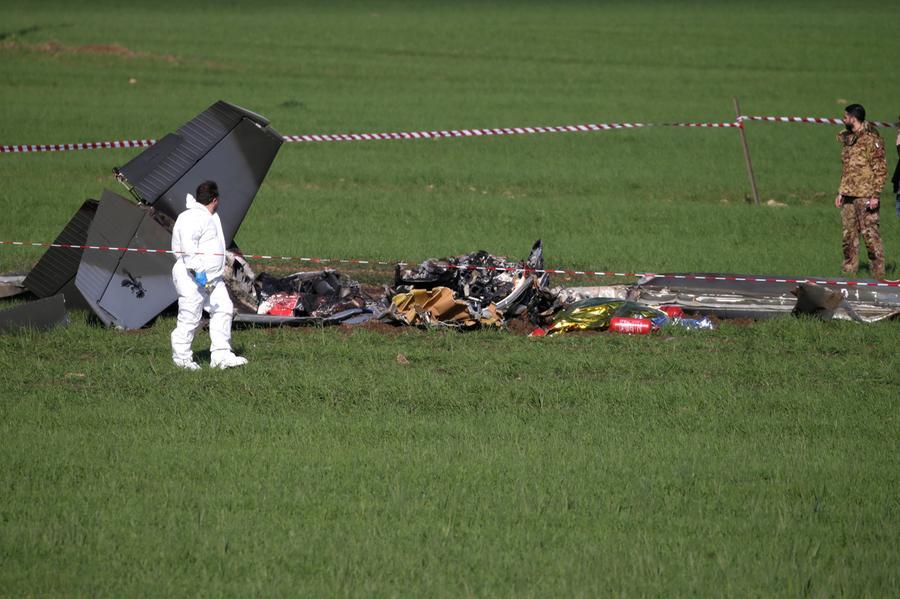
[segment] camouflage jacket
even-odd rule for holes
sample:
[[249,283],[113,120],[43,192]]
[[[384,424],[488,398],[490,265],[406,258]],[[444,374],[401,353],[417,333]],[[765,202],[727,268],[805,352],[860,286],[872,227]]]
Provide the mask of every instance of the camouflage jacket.
[[870,122],[865,122],[862,131],[857,134],[846,130],[837,135],[837,139],[842,145],[842,157],[843,167],[839,193],[846,196],[869,198],[879,196],[887,176],[887,167],[883,140],[875,127]]

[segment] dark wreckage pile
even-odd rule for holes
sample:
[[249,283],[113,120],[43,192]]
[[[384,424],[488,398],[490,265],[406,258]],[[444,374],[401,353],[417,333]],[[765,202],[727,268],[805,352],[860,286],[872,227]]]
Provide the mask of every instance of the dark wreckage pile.
[[[264,273],[252,278],[250,265],[237,256],[227,262],[238,266],[227,270],[230,289],[242,306],[255,309],[253,314],[237,314],[234,322],[256,324],[284,324],[331,323],[358,324],[372,320],[401,325],[459,328],[502,327],[510,318],[523,318],[537,323],[554,311],[554,297],[548,286],[549,275],[533,271],[543,269],[542,246],[538,240],[526,261],[517,263],[482,251],[440,260],[428,260],[413,268],[404,270],[397,266],[392,285],[386,285],[377,290],[367,289],[346,275],[333,270],[297,273],[279,279]],[[231,278],[232,272],[241,274]]]
[[470,329],[507,326],[513,321],[526,325],[534,336],[554,335],[575,331],[611,331],[629,334],[643,334],[671,326],[695,329],[711,329],[717,320],[732,318],[759,319],[788,314],[871,322],[900,315],[900,292],[854,287],[849,293],[809,283],[755,283],[685,278],[681,273],[648,276],[633,284],[587,287],[550,287],[550,275],[544,271],[542,242],[538,239],[526,260],[518,262],[482,251],[439,259],[429,259],[414,268],[396,268],[393,283],[374,290],[335,270],[301,272],[279,278],[263,273],[255,277],[249,264],[236,254],[229,258],[229,288],[245,312],[235,315],[235,322],[252,325],[359,324],[371,321],[420,327]]

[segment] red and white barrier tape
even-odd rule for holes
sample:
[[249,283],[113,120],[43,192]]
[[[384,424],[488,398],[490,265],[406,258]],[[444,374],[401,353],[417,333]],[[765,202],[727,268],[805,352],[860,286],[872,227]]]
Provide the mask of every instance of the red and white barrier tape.
[[[783,116],[740,116],[739,121],[756,121],[786,123],[811,123],[820,124],[843,125],[843,121],[837,118],[815,117]],[[886,128],[898,128],[898,124],[881,121],[870,121],[875,127]]]
[[655,125],[640,123],[604,123],[602,124],[589,124],[556,126],[474,129],[445,130],[375,133],[347,134],[295,135],[284,136],[285,142],[330,142],[353,141],[392,140],[432,139],[530,134],[601,131],[619,129],[629,129],[649,127]]
[[[593,123],[573,125],[497,128],[465,129],[400,132],[335,134],[291,135],[283,136],[284,141],[290,143],[336,142],[361,141],[435,139],[561,133],[589,132],[656,127],[707,128],[733,128],[742,126],[740,122],[688,122],[659,124],[643,123]],[[148,139],[58,144],[34,145],[0,145],[0,153],[29,153],[114,148],[148,147],[154,144],[157,140]]]
[[727,123],[665,123],[661,124],[645,123],[593,123],[574,125],[476,129],[444,130],[378,133],[347,134],[297,135],[284,136],[285,142],[324,142],[347,141],[392,140],[430,139],[536,134],[609,131],[607,130],[634,129],[656,127],[692,127],[711,128],[740,127],[739,122]]
[[669,123],[664,123],[657,126],[663,127],[692,128],[742,128],[743,126],[739,120],[734,122],[691,122]]
[[140,139],[136,140],[125,140],[94,142],[37,145],[6,145],[0,146],[0,153],[22,153],[55,152],[78,150],[117,148],[150,147],[156,143],[156,139]]
[[[491,272],[523,272],[527,274],[557,274],[575,276],[614,277],[627,277],[631,278],[658,277],[691,280],[749,282],[784,283],[813,283],[821,285],[832,285],[852,287],[900,287],[900,281],[840,281],[828,279],[821,279],[716,275],[669,274],[646,272],[625,272],[590,270],[559,269],[555,268],[534,269],[525,267],[509,267],[458,265],[438,262],[444,267],[461,270]],[[297,257],[270,255],[255,255],[242,253],[242,257],[251,259],[302,262],[317,264],[343,264],[389,266],[414,266],[421,263],[413,262],[334,258]],[[178,254],[172,250],[108,246],[102,245],[86,245],[0,240],[0,245],[11,246],[130,252],[152,254]],[[217,253],[209,255],[222,255]]]
[[[756,121],[792,123],[844,124],[840,119],[820,117],[776,116],[739,116],[735,122],[691,122],[669,123],[593,123],[574,125],[440,130],[401,132],[332,134],[283,135],[284,142],[301,142],[305,143],[392,140],[436,139],[555,133],[592,132],[657,127],[700,128],[743,128],[743,121]],[[148,147],[156,143],[155,139],[141,139],[94,142],[33,145],[0,145],[0,153],[30,153],[115,148]],[[895,128],[896,124],[880,121],[871,121],[875,126],[885,128]]]

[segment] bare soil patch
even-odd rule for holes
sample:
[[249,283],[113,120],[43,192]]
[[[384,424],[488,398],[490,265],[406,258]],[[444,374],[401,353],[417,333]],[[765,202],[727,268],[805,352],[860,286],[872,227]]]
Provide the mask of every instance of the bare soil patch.
[[23,50],[56,56],[61,55],[82,55],[115,56],[130,59],[138,58],[162,61],[171,64],[176,64],[180,62],[179,58],[170,54],[162,54],[140,51],[135,51],[119,44],[89,44],[77,46],[68,46],[56,41],[51,41],[36,43],[30,43],[18,41],[5,41],[0,47],[9,50]]

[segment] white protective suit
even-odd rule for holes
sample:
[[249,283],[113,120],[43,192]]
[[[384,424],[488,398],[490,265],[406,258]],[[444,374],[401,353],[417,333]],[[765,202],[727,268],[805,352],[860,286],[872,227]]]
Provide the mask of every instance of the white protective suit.
[[[186,210],[178,216],[172,232],[172,249],[176,257],[172,272],[174,285],[178,294],[178,309],[177,324],[171,335],[173,359],[176,363],[193,362],[191,345],[200,324],[203,309],[210,313],[211,363],[215,365],[234,358],[230,344],[233,305],[223,278],[225,262],[225,242],[219,214],[211,214],[206,206],[197,202],[189,193],[186,198]],[[197,284],[189,271],[206,272],[208,281],[206,290]]]

